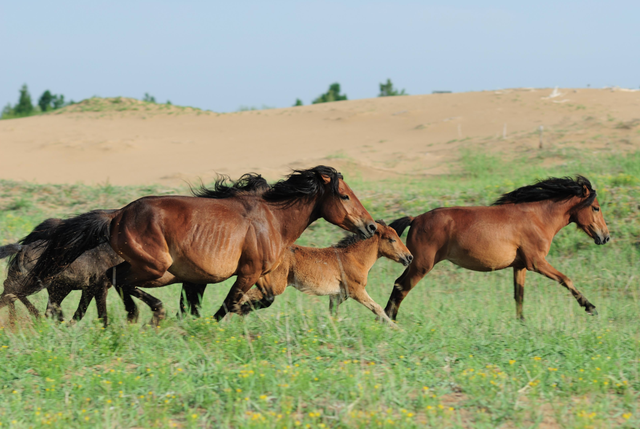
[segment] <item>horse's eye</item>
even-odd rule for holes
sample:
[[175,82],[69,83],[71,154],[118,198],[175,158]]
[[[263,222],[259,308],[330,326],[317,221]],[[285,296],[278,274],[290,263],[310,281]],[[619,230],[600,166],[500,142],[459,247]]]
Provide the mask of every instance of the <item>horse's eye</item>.
[[342,195],[339,197],[343,200],[350,200],[350,199],[349,195],[348,195],[344,194],[346,195]]
[[600,208],[598,207],[593,207],[593,211],[598,212],[600,211]]
[[397,241],[395,239],[391,238],[387,239],[391,242],[389,243],[394,243]]

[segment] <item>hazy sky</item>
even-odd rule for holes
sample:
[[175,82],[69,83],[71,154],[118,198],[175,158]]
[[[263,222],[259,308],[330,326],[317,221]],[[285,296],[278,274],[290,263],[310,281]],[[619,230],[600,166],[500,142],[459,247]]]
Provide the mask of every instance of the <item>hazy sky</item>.
[[376,97],[379,83],[388,78],[411,94],[422,94],[437,90],[467,91],[511,87],[600,87],[613,85],[636,88],[640,87],[640,1],[585,1],[539,0],[534,2],[508,1],[303,1],[119,1],[0,1],[0,107],[17,100],[19,87],[27,82],[34,101],[46,88],[77,101],[92,96],[125,96],[139,98],[147,91],[159,101],[229,112],[241,106],[291,106],[298,97],[307,105],[333,82],[339,82],[350,99]]

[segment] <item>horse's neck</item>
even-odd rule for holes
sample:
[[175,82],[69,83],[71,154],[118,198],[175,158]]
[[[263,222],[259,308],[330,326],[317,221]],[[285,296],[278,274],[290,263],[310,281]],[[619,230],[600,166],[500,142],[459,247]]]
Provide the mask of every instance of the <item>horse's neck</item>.
[[366,269],[367,273],[375,263],[379,257],[378,247],[379,243],[378,236],[371,237],[373,238],[358,241],[344,248],[341,249],[345,259],[353,258],[356,262],[362,264]]
[[570,223],[571,211],[579,201],[578,202],[575,197],[568,200],[558,202],[548,201],[544,201],[547,205],[544,216],[544,221],[553,231],[554,237],[559,231]]
[[302,234],[306,228],[318,218],[316,211],[316,200],[310,201],[301,200],[289,205],[283,205],[273,204],[272,210],[279,223],[279,230],[286,246],[293,244]]

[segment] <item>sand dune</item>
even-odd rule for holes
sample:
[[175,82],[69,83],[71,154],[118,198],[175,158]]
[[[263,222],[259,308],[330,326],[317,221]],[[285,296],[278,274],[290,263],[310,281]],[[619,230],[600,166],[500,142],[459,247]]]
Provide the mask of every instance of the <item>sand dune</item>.
[[0,178],[48,183],[102,183],[108,181],[114,184],[180,183],[184,181],[209,180],[221,172],[236,177],[248,171],[260,172],[272,180],[295,168],[325,163],[359,171],[368,178],[380,178],[405,174],[416,175],[445,173],[455,168],[462,149],[499,152],[509,156],[531,156],[538,150],[538,126],[544,126],[545,147],[577,146],[589,150],[627,151],[640,149],[640,92],[617,89],[512,89],[508,90],[364,99],[290,108],[220,114],[189,109],[153,107],[137,101],[115,110],[85,111],[77,107],[37,117],[0,121]]

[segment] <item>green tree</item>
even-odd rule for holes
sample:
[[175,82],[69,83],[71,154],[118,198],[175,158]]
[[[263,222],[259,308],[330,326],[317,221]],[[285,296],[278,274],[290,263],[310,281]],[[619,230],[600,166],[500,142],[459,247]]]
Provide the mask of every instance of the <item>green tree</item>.
[[[64,95],[60,94],[58,95],[54,95],[52,101],[52,105],[53,109],[57,109],[62,107],[66,105],[64,99]],[[72,100],[69,104],[73,104]]]
[[295,104],[294,103],[293,107],[299,106],[303,106],[303,103],[301,99],[297,98]]
[[20,90],[20,95],[18,103],[14,106],[13,110],[16,115],[26,116],[32,113],[34,109],[28,89],[25,83]]
[[41,96],[38,101],[38,104],[42,112],[46,111],[51,107],[54,97],[49,90],[46,90]]
[[340,94],[341,89],[339,83],[334,83],[329,86],[329,90],[325,93],[320,95],[319,97],[312,101],[312,104],[316,104],[321,103],[337,101],[347,100],[347,94]]
[[380,88],[380,92],[379,97],[407,95],[404,89],[400,91],[394,88],[391,80],[389,79],[388,78],[386,83],[381,83],[379,84]]
[[155,97],[150,95],[149,93],[145,93],[144,96],[143,101],[152,103],[156,103],[156,101]]

